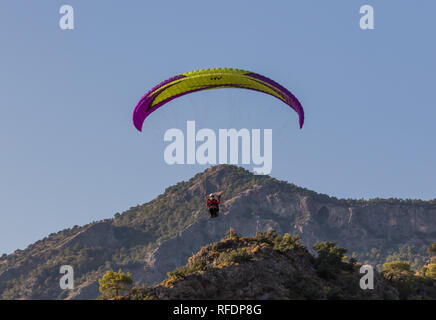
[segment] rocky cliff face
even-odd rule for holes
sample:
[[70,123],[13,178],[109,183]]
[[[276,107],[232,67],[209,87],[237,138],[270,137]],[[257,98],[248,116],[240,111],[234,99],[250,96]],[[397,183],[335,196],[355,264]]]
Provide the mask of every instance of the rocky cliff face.
[[[371,201],[341,200],[323,195],[265,176],[255,176],[241,168],[227,165],[221,165],[208,169],[190,180],[167,189],[165,193],[149,203],[133,208],[114,218],[84,226],[62,231],[32,245],[25,250],[0,258],[0,294],[5,298],[73,298],[86,299],[95,298],[99,295],[96,281],[106,270],[121,268],[125,272],[132,271],[134,281],[154,284],[163,280],[168,272],[186,263],[188,257],[205,245],[219,240],[231,226],[242,236],[252,236],[258,231],[274,229],[280,234],[301,234],[303,244],[310,248],[317,241],[327,240],[335,242],[358,255],[359,260],[378,265],[390,254],[405,245],[410,245],[422,254],[430,243],[436,240],[436,201],[375,200]],[[59,263],[74,265],[76,277],[81,277],[75,290],[65,293],[58,290]],[[204,193],[223,191],[222,205],[219,218],[210,220],[204,206]],[[26,279],[19,284],[18,280],[22,275]]]
[[[389,201],[372,202],[349,202],[320,197],[316,194],[271,180],[265,180],[258,185],[253,185],[234,196],[223,201],[220,218],[213,220],[202,220],[193,224],[174,237],[161,244],[154,252],[150,264],[150,273],[146,278],[148,283],[155,283],[163,279],[167,272],[182,264],[191,254],[207,244],[218,240],[232,226],[241,236],[252,236],[258,231],[273,229],[280,233],[301,234],[303,244],[310,248],[318,241],[335,241],[340,245],[359,254],[368,252],[374,248],[381,252],[393,252],[403,245],[412,245],[418,248],[425,248],[436,239],[436,205],[401,203],[389,203]],[[208,177],[209,189],[223,190],[226,184],[221,181],[227,168],[210,169]],[[368,263],[376,265],[379,261],[364,259]],[[194,188],[194,192],[200,191]]]

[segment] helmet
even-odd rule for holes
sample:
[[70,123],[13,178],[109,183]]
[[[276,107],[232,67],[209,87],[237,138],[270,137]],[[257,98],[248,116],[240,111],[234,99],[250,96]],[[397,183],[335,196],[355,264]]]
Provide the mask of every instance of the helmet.
[[214,196],[214,194],[212,192],[209,196],[209,198],[213,198]]

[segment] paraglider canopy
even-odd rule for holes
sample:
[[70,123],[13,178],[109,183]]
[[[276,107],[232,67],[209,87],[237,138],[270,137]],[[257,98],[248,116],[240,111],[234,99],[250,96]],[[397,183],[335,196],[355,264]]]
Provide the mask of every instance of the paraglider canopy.
[[158,84],[144,95],[138,102],[133,113],[133,122],[138,131],[142,131],[143,122],[150,114],[163,105],[176,98],[193,92],[211,89],[224,88],[239,88],[253,90],[265,93],[273,96],[281,100],[297,112],[299,119],[300,128],[302,128],[304,121],[304,111],[299,101],[292,93],[282,86],[274,81],[264,76],[249,71],[229,68],[218,68],[214,69],[206,69],[188,72],[173,77]]

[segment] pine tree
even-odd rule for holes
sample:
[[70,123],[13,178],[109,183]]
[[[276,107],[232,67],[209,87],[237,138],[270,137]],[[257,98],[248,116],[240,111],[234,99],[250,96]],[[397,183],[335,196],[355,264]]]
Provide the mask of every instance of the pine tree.
[[102,294],[104,298],[111,298],[119,296],[119,293],[123,291],[127,291],[132,283],[131,273],[123,273],[121,269],[117,273],[111,270],[106,272],[101,279],[98,280],[99,284],[99,290]]

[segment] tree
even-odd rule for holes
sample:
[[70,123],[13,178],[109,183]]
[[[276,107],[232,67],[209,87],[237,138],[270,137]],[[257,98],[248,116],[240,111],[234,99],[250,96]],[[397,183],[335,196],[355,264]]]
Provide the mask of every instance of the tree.
[[119,272],[115,272],[111,270],[106,272],[101,279],[98,280],[99,284],[99,290],[102,294],[104,298],[110,298],[119,296],[119,293],[123,291],[127,291],[132,283],[131,273],[123,273],[120,268]]
[[315,267],[317,271],[320,276],[326,279],[331,279],[336,278],[336,276],[340,271],[344,269],[345,264],[342,260],[344,255],[347,251],[346,249],[341,247],[337,246],[335,242],[323,241],[325,242],[317,242],[313,247],[318,254],[315,260]]
[[428,253],[435,255],[436,255],[436,242],[434,242],[429,246],[428,250]]
[[414,273],[411,269],[411,267],[410,262],[406,261],[397,260],[383,264],[383,270],[382,272],[383,276],[384,276],[390,280],[394,279],[401,280],[409,280],[411,276],[412,277]]
[[400,300],[409,299],[416,295],[417,289],[419,286],[418,278],[414,276],[414,272],[411,268],[411,265],[409,261],[402,261],[398,259],[394,261],[383,264],[382,276],[389,280],[394,286],[398,291]]
[[425,276],[430,277],[428,278],[436,279],[436,264],[430,264],[430,266],[429,264],[425,273]]

